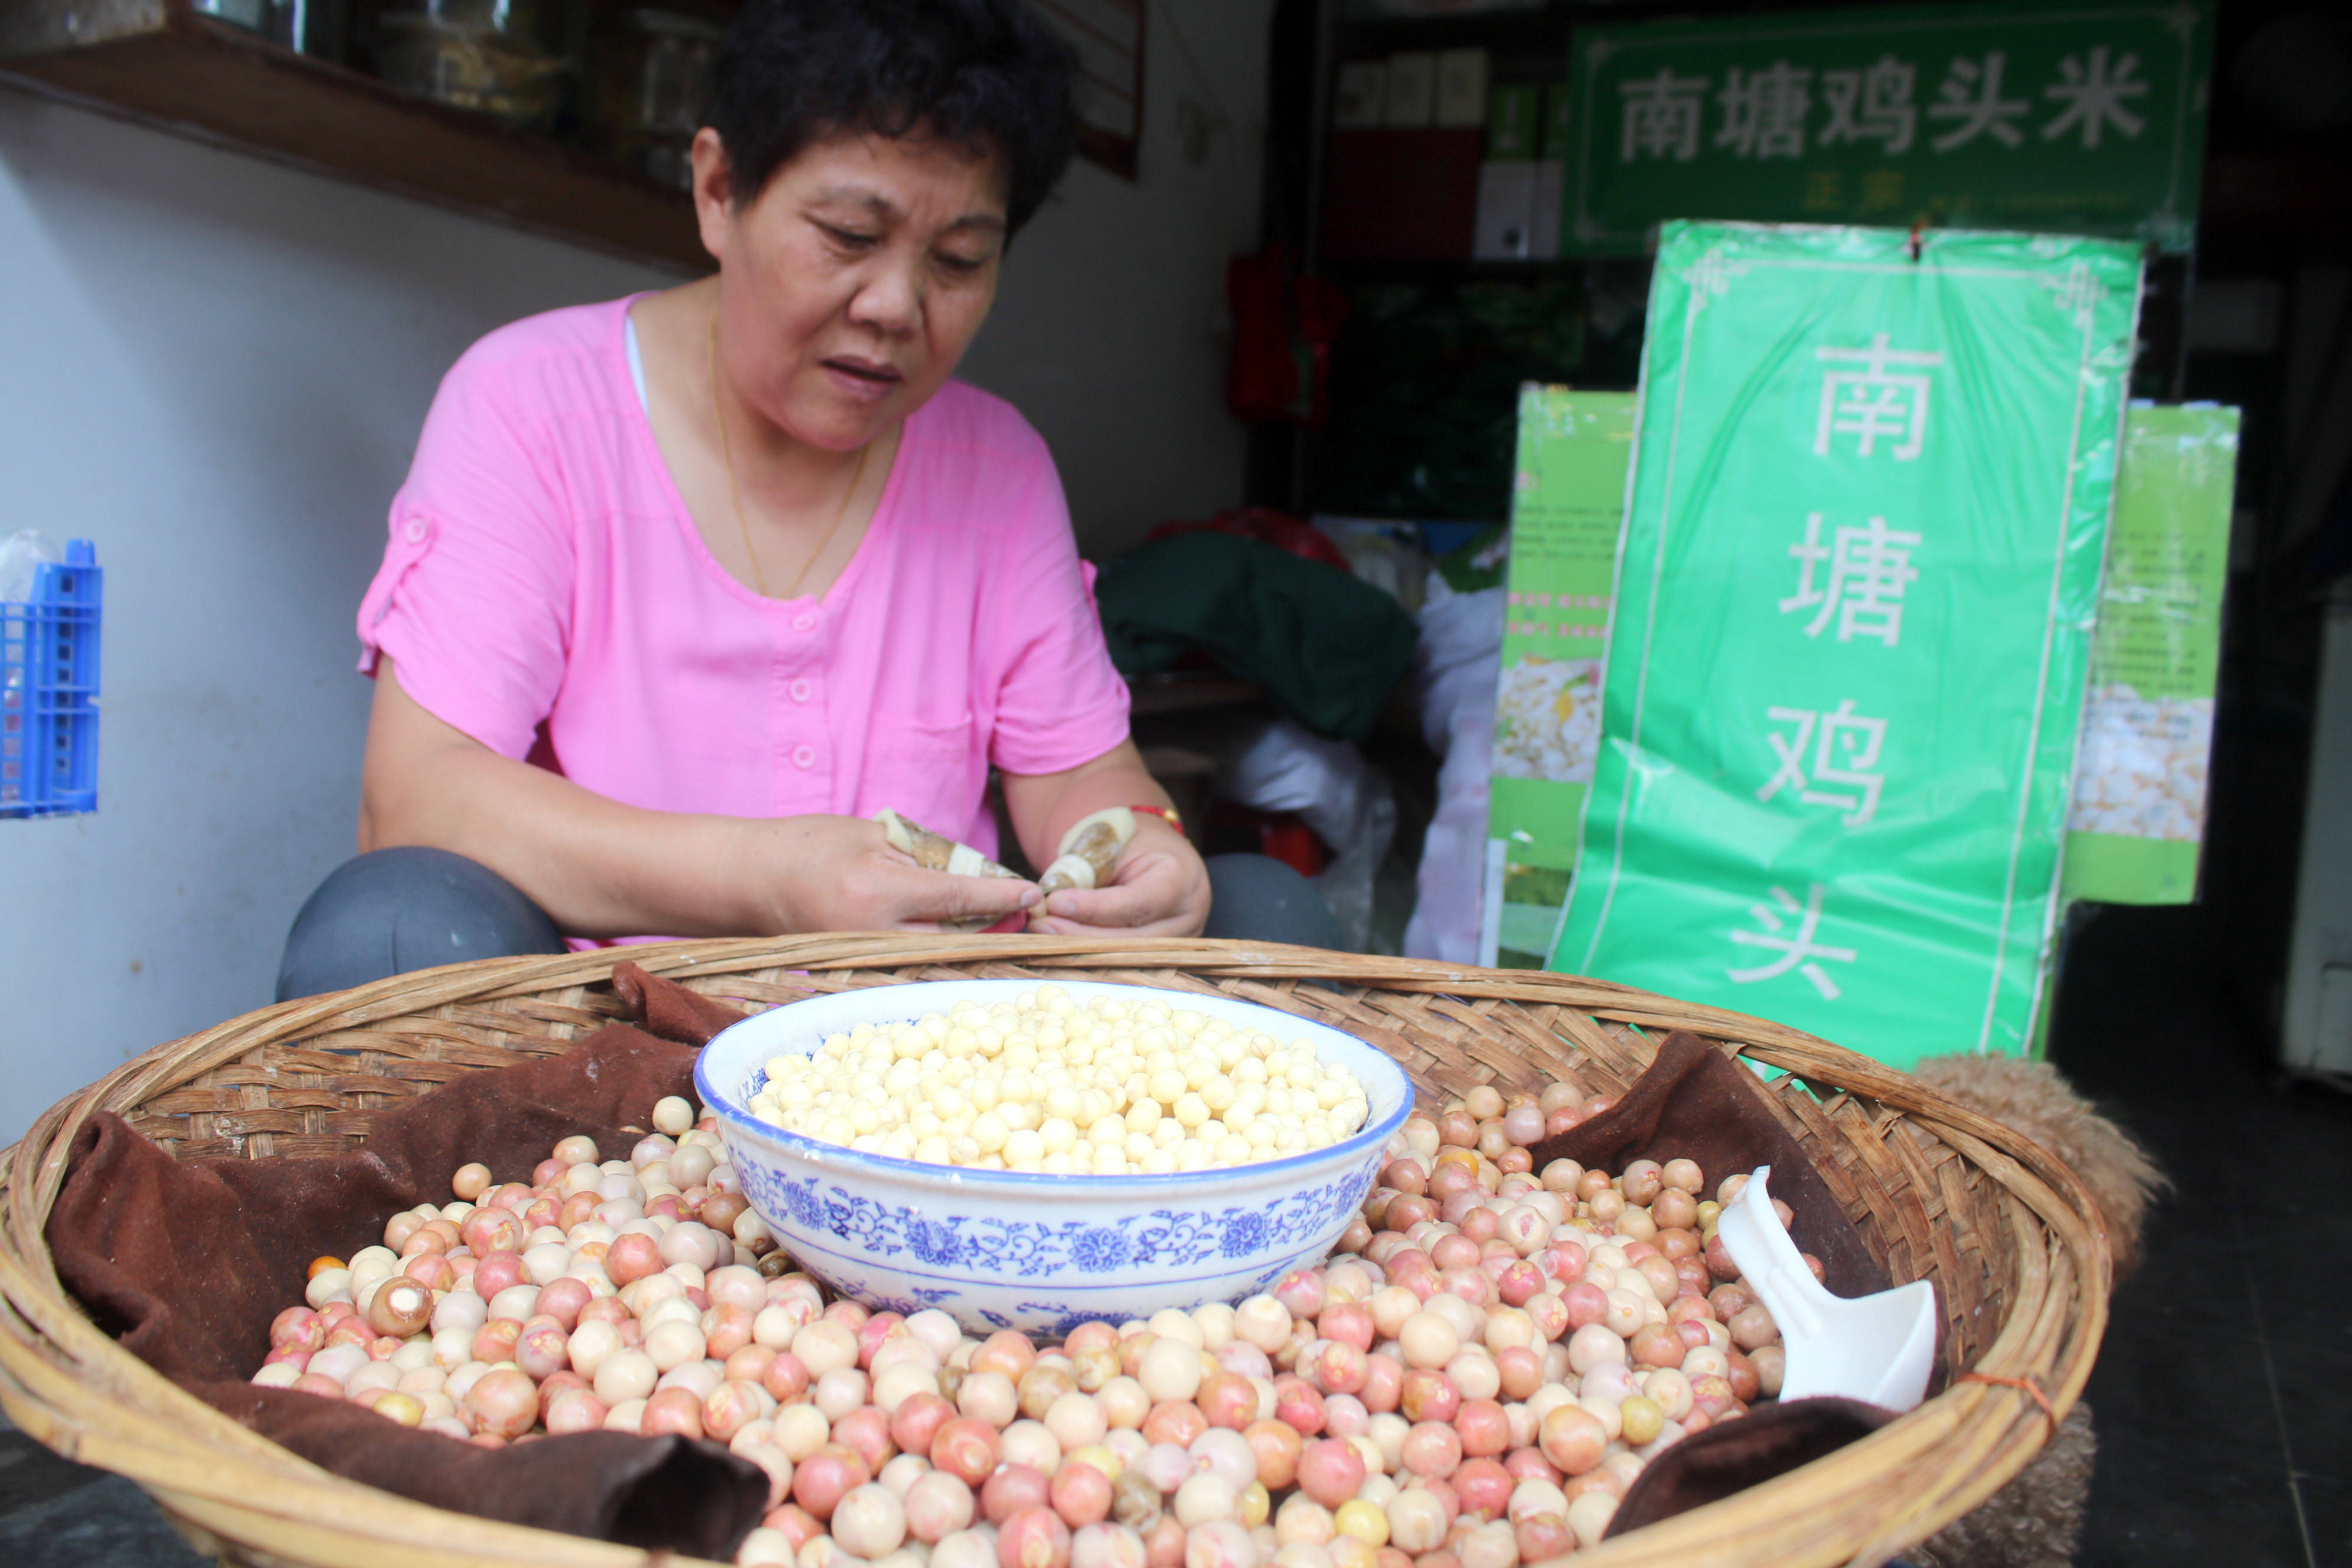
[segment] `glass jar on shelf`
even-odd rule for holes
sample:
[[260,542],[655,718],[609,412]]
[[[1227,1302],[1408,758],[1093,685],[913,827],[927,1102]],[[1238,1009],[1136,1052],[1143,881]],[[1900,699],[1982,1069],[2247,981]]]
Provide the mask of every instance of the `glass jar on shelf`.
[[188,0],[189,8],[195,14],[223,21],[270,39],[295,51],[342,64],[345,49],[346,0]]
[[348,40],[349,0],[273,0],[271,36],[282,45],[304,54],[340,64],[344,62]]
[[376,0],[368,30],[370,52],[376,73],[392,85],[438,102],[487,113],[519,128],[551,130],[576,75],[584,14],[580,0]]
[[197,14],[214,17],[266,36],[274,33],[273,0],[191,0],[191,9]]
[[601,14],[589,39],[583,100],[583,125],[590,144],[608,157],[684,191],[691,183],[689,149],[709,102],[713,68],[727,30],[710,13],[663,7],[618,7]]

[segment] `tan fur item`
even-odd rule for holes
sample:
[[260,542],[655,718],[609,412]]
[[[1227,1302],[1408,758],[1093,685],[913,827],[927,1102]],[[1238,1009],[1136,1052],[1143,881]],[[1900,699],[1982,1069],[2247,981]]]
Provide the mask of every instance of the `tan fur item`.
[[1955,1055],[1924,1059],[1914,1068],[1914,1074],[1949,1097],[2030,1137],[2073,1169],[2089,1188],[2106,1224],[2117,1281],[2128,1276],[2139,1265],[2144,1221],[2151,1202],[2170,1185],[2152,1160],[2122,1129],[2090,1105],[2050,1064],[1996,1055]]
[[2090,1405],[2078,1400],[2053,1437],[2016,1478],[1981,1506],[1950,1524],[1907,1555],[1907,1560],[1929,1568],[2068,1568],[2079,1542],[2096,1447]]
[[[2028,1136],[2070,1166],[2089,1189],[2105,1223],[2118,1280],[2135,1269],[2141,1259],[2144,1223],[2150,1205],[2170,1184],[2144,1149],[2087,1101],[2050,1064],[2001,1056],[1968,1054],[1928,1058],[1916,1065],[1915,1075],[1969,1107]],[[2090,1405],[2079,1400],[2051,1440],[2016,1478],[1981,1506],[1938,1532],[1909,1556],[1927,1568],[2068,1568],[2079,1542],[2096,1447]]]

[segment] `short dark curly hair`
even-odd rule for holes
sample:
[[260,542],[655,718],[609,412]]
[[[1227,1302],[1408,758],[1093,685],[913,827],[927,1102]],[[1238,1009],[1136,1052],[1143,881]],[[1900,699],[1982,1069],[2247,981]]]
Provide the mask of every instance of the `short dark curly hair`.
[[1018,0],[751,0],[737,19],[717,62],[707,123],[717,132],[729,156],[731,191],[738,204],[756,199],[778,170],[814,141],[836,132],[934,135],[1003,157],[1008,174],[1007,226],[1015,232],[1041,207],[1068,163],[1076,136],[1073,51]]

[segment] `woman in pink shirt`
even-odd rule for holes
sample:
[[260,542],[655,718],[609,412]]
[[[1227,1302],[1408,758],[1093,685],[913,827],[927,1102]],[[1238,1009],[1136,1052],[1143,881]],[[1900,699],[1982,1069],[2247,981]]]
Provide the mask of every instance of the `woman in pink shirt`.
[[[1058,180],[1075,135],[1066,51],[1013,0],[756,0],[731,33],[692,155],[695,211],[717,275],[668,291],[525,320],[476,343],[446,377],[427,419],[358,629],[376,689],[364,768],[359,858],[314,894],[290,936],[279,994],[305,994],[435,963],[635,938],[924,928],[972,916],[1069,933],[1195,934],[1210,916],[1212,879],[1128,738],[1126,689],[1110,665],[1045,444],[1008,405],[949,377],[990,310],[1007,242]],[[1142,808],[1112,883],[1038,901],[1031,883],[933,873],[888,847],[870,816],[884,806],[989,851],[996,841],[984,792],[992,763],[1024,850],[1043,866],[1071,823],[1109,805]],[[1313,906],[1313,891],[1274,879],[1246,900]]]

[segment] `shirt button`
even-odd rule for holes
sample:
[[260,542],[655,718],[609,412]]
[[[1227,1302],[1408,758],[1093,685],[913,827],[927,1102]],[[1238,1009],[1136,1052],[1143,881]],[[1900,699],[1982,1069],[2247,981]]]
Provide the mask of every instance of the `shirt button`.
[[814,766],[816,759],[816,754],[813,747],[802,745],[793,752],[793,760],[799,767],[805,770]]
[[420,519],[412,519],[404,525],[404,533],[407,541],[413,543],[421,543],[425,540],[428,531],[427,525]]
[[806,679],[796,679],[789,687],[789,693],[793,700],[799,703],[805,703],[809,701],[813,694],[812,683]]
[[804,612],[793,617],[792,624],[794,630],[804,633],[811,631],[814,627],[815,622],[814,616]]

